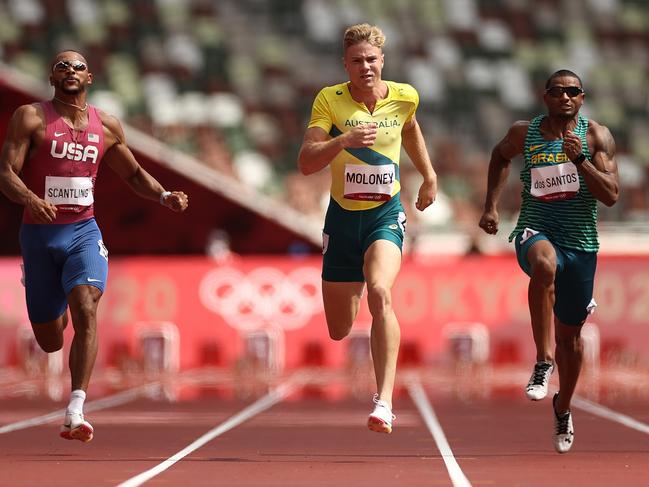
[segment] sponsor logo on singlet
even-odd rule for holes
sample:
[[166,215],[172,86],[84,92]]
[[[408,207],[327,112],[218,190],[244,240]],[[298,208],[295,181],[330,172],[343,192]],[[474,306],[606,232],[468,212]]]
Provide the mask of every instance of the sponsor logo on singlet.
[[98,159],[99,151],[97,147],[92,145],[83,145],[78,143],[61,141],[57,140],[52,140],[51,144],[50,155],[55,158],[60,159],[67,159],[73,161],[89,162],[96,164]]

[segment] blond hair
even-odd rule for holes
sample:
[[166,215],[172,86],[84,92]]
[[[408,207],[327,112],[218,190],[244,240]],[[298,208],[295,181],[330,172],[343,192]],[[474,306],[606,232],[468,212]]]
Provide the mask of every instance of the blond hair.
[[364,23],[354,25],[347,28],[344,34],[343,41],[343,52],[345,52],[349,47],[362,42],[367,42],[373,46],[380,48],[384,45],[386,39],[385,36],[379,27]]

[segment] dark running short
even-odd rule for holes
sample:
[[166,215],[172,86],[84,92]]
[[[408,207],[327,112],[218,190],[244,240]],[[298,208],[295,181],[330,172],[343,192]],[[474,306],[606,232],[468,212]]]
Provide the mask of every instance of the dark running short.
[[108,253],[103,243],[102,236],[94,218],[70,224],[23,224],[20,231],[20,242],[23,260],[28,315],[32,323],[44,323],[54,320],[63,314],[67,306],[67,296],[76,285],[90,285],[98,288],[103,292],[106,284],[108,272]]
[[527,257],[527,253],[532,244],[540,240],[548,240],[553,246],[556,253],[557,266],[555,280],[555,297],[554,312],[559,321],[567,325],[576,326],[581,325],[589,314],[594,310],[595,304],[593,298],[594,279],[597,261],[597,253],[580,251],[559,246],[555,244],[543,233],[537,233],[521,243],[521,238],[524,232],[520,232],[515,239],[516,252],[519,265],[526,274],[531,276],[531,272]]
[[365,252],[374,241],[381,240],[387,240],[393,242],[402,251],[405,232],[406,216],[398,194],[382,205],[368,210],[351,211],[343,209],[335,200],[331,199],[326,215],[323,233],[323,263],[322,280],[336,282],[364,282],[363,264]]

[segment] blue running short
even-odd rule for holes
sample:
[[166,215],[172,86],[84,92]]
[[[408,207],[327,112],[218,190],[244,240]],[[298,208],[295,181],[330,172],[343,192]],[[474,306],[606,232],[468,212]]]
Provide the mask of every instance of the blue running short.
[[516,252],[519,265],[526,274],[531,276],[531,272],[527,257],[527,253],[531,245],[540,240],[548,240],[555,248],[557,265],[555,280],[555,296],[554,313],[558,320],[566,325],[577,326],[581,325],[593,308],[592,300],[597,258],[597,252],[585,252],[556,245],[543,233],[537,233],[521,243],[522,232],[516,236],[515,241]]
[[65,312],[67,305],[67,297],[74,287],[80,285],[90,285],[98,288],[103,292],[106,284],[108,272],[108,252],[103,242],[101,233],[94,218],[70,224],[23,224],[20,231],[20,243],[23,260],[27,307],[29,318],[32,323],[44,323],[56,319]]

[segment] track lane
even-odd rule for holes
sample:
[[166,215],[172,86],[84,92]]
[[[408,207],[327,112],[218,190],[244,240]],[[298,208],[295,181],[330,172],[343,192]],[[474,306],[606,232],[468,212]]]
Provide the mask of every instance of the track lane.
[[[391,436],[369,432],[364,425],[371,406],[371,394],[359,400],[340,393],[294,395],[212,440],[148,481],[145,485],[289,486],[312,487],[336,485],[373,486],[453,486],[443,459],[422,417],[402,386],[395,400],[395,430]],[[552,444],[553,425],[550,398],[535,403],[525,400],[519,385],[495,389],[432,373],[423,379],[424,390],[457,462],[472,485],[539,485],[644,486],[649,465],[649,443],[645,433],[579,409],[575,409],[576,444],[566,456],[555,453]],[[194,389],[199,377],[192,375],[193,386],[177,385],[178,403],[144,398],[89,414],[98,435],[89,445],[58,439],[58,423],[0,434],[0,469],[3,478],[12,480],[11,486],[68,486],[71,476],[98,487],[115,486],[167,460],[202,435],[254,403],[256,398],[238,399],[234,379],[226,383],[210,378],[212,372],[204,374],[209,387]],[[601,393],[598,403],[646,424],[649,414],[645,399],[617,391]],[[59,403],[26,398],[0,401],[0,417],[20,420],[46,412]]]
[[465,398],[459,401],[449,398],[435,398],[434,393],[428,392],[458,462],[469,479],[476,484],[515,486],[578,485],[600,486],[623,485],[638,486],[645,485],[649,462],[649,443],[647,435],[606,419],[576,409],[572,411],[575,428],[575,444],[570,452],[562,455],[555,452],[552,441],[553,429],[552,407],[550,398],[537,402],[531,402],[521,398]]
[[238,487],[263,485],[267,487],[328,487],[335,485],[361,487],[393,486],[398,487],[451,486],[442,460],[412,401],[404,394],[397,399],[397,417],[392,434],[387,435],[370,432],[365,425],[371,406],[370,395],[367,401],[348,400],[334,401],[319,399],[306,399],[283,402],[223,436],[194,453],[150,483],[150,485],[178,485],[190,475],[194,486],[219,486]]

